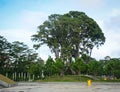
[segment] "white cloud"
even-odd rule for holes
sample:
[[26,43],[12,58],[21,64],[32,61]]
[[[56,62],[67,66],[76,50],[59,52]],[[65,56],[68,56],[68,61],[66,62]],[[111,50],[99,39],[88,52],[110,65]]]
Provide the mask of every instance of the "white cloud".
[[95,13],[95,10],[98,11],[97,9],[98,9],[104,6],[105,4],[106,6],[106,1],[104,0],[57,0],[54,2],[54,6],[51,6],[50,8],[51,10],[49,11],[55,10],[57,12],[62,12],[60,11],[64,12],[68,12],[72,10],[82,11],[86,12],[87,11],[94,11]]
[[[21,15],[20,13],[18,17],[17,15],[16,21],[14,18],[14,22],[13,20],[12,25],[16,26],[15,27],[15,29],[0,29],[0,35],[4,36],[4,38],[5,38],[10,42],[18,41],[23,42],[31,48],[33,47],[33,42],[31,40],[31,36],[35,34],[36,34],[37,30],[38,31],[37,27],[42,24],[45,20],[47,20],[48,17],[47,14],[41,12],[37,12],[25,10],[21,12]],[[38,52],[41,58],[45,60],[47,59],[49,55],[53,55],[50,52],[49,48],[45,46],[43,46],[36,52]],[[19,26],[20,25],[22,26]]]
[[120,9],[113,9],[111,13],[110,14],[111,17],[120,15]]
[[15,17],[13,22],[12,20],[12,24],[8,24],[15,27],[15,28],[0,29],[0,34],[4,36],[4,37],[8,39],[8,41],[12,42],[15,41],[19,41],[24,42],[28,44],[31,40],[31,35],[35,34],[37,31],[38,30],[37,27],[44,22],[47,18],[48,17],[47,14],[41,12],[37,12],[25,10],[23,10],[16,18]]
[[40,57],[45,60],[47,60],[50,55],[53,59],[55,57],[53,53],[52,54],[48,46],[46,45],[44,45],[40,47],[37,52],[38,52]]
[[[106,25],[107,23],[106,27],[108,27],[108,28],[113,30],[114,31],[118,30],[116,31],[119,31],[120,27],[120,9],[116,9],[112,10],[112,13],[110,14],[110,18],[105,22],[107,22]],[[114,29],[115,29],[115,30],[114,30]]]
[[106,41],[104,45],[100,47],[98,48],[100,49],[94,48],[92,55],[94,57],[97,59],[103,59],[105,56],[116,57],[118,58],[120,53],[120,48],[119,50],[120,42],[120,33],[116,33],[111,30],[109,30],[106,34],[105,32]]
[[109,15],[108,13],[108,17],[104,19],[100,19],[97,21],[101,28],[102,28],[104,35],[105,33],[106,40],[105,44],[101,47],[98,49],[94,48],[92,55],[94,57],[98,59],[102,59],[106,56],[109,56],[113,58],[114,57],[119,58],[120,52],[119,45],[120,47],[120,32],[119,28],[120,24],[120,12],[117,11],[119,10],[116,10],[112,11]]
[[103,4],[104,6],[104,0],[77,0],[79,1],[78,4],[79,2],[81,6],[89,8],[95,8],[96,6],[96,8],[100,6],[100,8]]
[[[23,42],[24,42],[24,44],[28,45],[32,50],[33,48],[33,44],[34,44],[31,40],[31,36],[34,34],[36,34],[36,30],[35,32],[27,30],[21,29],[12,29],[8,30],[0,30],[0,35],[4,36],[4,38],[5,38],[10,42],[18,41]],[[53,57],[55,56],[49,52],[51,51],[49,49],[46,45],[42,45],[44,46],[40,46],[42,47],[35,52],[38,52],[40,57],[44,60],[48,60],[47,59],[49,55]]]
[[43,23],[46,19],[47,20],[48,15],[46,14],[45,13],[32,11],[25,10],[23,11],[22,12],[20,16],[21,20],[21,21],[24,25],[25,24],[26,27],[31,27],[29,28],[33,27],[36,27]]
[[84,11],[88,10],[91,11],[91,9],[95,9],[94,10],[102,7],[106,4],[105,0],[61,0],[59,1],[64,2],[64,4],[72,5],[70,6],[73,7],[77,9],[78,11],[78,9],[81,10],[86,10]]
[[34,33],[34,32],[23,29],[7,29],[5,30],[0,30],[0,34],[6,38],[9,42],[17,41],[24,42],[27,44],[29,44],[31,42],[30,38],[31,40],[31,35],[35,34]]

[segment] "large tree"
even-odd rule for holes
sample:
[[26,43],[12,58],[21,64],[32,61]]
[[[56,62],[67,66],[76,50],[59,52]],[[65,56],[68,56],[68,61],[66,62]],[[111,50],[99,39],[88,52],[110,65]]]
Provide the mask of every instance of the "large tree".
[[48,20],[43,23],[43,24],[38,27],[39,29],[39,31],[37,31],[37,34],[33,35],[32,38],[33,41],[38,42],[38,43],[34,45],[34,47],[39,48],[41,45],[46,44],[47,44],[52,51],[53,52],[55,53],[56,58],[60,58],[60,57],[66,61],[68,61],[70,62],[72,57],[76,59],[83,54],[87,54],[91,56],[92,51],[93,47],[97,46],[98,47],[103,44],[104,44],[105,40],[105,39],[104,35],[102,31],[98,25],[93,19],[89,17],[83,12],[74,11],[70,11],[69,13],[63,15],[55,14],[49,16]]

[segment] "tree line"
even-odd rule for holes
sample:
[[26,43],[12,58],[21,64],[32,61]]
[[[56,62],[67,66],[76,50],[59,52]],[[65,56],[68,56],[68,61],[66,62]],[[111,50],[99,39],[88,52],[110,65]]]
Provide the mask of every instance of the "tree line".
[[86,58],[90,56],[86,56],[85,53],[83,56],[78,58],[74,61],[72,61],[70,65],[67,64],[62,61],[62,59],[53,60],[51,57],[49,57],[44,65],[43,69],[44,71],[44,75],[47,76],[57,75],[61,76],[68,75],[84,75],[88,74],[87,75],[99,76],[103,77],[101,76],[105,76],[109,78],[120,78],[120,58],[109,58],[109,60],[106,59],[106,58],[102,60],[97,60],[93,58],[90,58],[90,62],[88,63],[86,62]]
[[14,72],[15,77],[19,77],[15,79],[19,79],[20,74],[27,76],[28,73],[30,76],[34,75],[36,80],[47,76],[60,75],[58,76],[71,75],[78,75],[85,74],[97,76],[103,76],[101,75],[111,76],[115,78],[120,78],[120,59],[118,58],[108,58],[103,60],[99,60],[99,61],[91,57],[92,51],[94,47],[100,48],[99,47],[104,44],[105,40],[105,38],[104,34],[99,26],[96,22],[96,21],[89,17],[83,12],[73,11],[69,11],[71,12],[62,15],[58,14],[53,14],[48,17],[48,21],[47,19],[43,24],[38,27],[39,31],[37,31],[37,33],[33,35],[32,36],[31,40],[35,42],[37,42],[32,46],[36,49],[39,49],[42,45],[46,44],[51,50],[51,52],[55,54],[55,59],[54,59],[50,57],[45,61],[40,58],[38,54],[33,49],[29,49],[29,47],[25,44],[23,42],[15,41],[11,43],[7,41],[7,39],[2,36],[0,36],[0,73],[5,75],[6,73],[10,76],[7,77],[11,77],[14,75],[12,75]]
[[[85,74],[96,76],[104,76],[102,75],[109,76],[115,78],[120,78],[120,58],[111,58],[107,56],[105,59],[101,60],[97,60],[88,56],[89,55],[84,54],[80,57],[75,60],[71,60],[73,61],[70,63],[64,62],[64,60],[60,58],[55,60],[49,56],[49,57],[46,61],[42,60],[34,50],[28,48],[28,46],[21,42],[17,41],[10,43],[2,36],[0,36],[0,73],[4,75],[8,74],[8,77],[12,78],[13,75],[11,74],[16,73],[17,78],[19,75],[17,74],[22,73],[28,73],[32,76],[33,74],[35,77],[35,79],[41,79],[43,78],[42,74],[43,72],[44,77],[56,75],[60,76],[69,75],[87,75]],[[91,61],[87,62],[87,61],[89,57]]]
[[37,54],[33,49],[29,49],[29,47],[25,44],[23,42],[15,41],[11,43],[7,41],[7,39],[2,36],[0,36],[0,73],[4,75],[7,73],[11,76],[12,76],[12,73],[17,72],[17,73],[20,72],[18,73],[23,72],[28,72],[28,70],[33,63],[34,65],[34,62],[37,62],[43,60],[38,56],[38,52]]

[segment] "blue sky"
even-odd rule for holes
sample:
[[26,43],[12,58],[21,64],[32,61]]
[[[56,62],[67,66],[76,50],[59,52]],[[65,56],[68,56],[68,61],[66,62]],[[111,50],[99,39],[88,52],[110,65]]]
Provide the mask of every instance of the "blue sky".
[[[46,20],[47,20],[47,17],[52,14],[62,14],[67,13],[72,10],[78,11],[82,11],[86,13],[89,17],[93,18],[99,25],[104,33],[106,37],[106,41],[105,44],[98,49],[94,48],[92,55],[94,58],[98,59],[102,59],[106,56],[115,57],[120,57],[120,47],[119,49],[120,43],[120,18],[120,0],[0,0],[0,35],[4,36],[7,40],[11,42],[15,41],[19,41],[23,42],[31,47],[32,47],[31,36],[32,35],[36,33],[37,30],[38,32],[37,26],[41,24]],[[49,50],[46,46],[42,46],[38,51],[40,55],[43,59],[45,59],[51,54]]]

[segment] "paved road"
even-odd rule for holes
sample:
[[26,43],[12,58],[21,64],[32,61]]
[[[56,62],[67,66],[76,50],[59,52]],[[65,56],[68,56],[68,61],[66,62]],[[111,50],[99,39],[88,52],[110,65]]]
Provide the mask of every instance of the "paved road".
[[0,92],[120,92],[120,83],[92,83],[92,86],[88,87],[87,84],[87,83],[70,82],[48,82],[48,83],[46,82],[44,83],[18,83],[18,86],[9,88],[0,89]]

